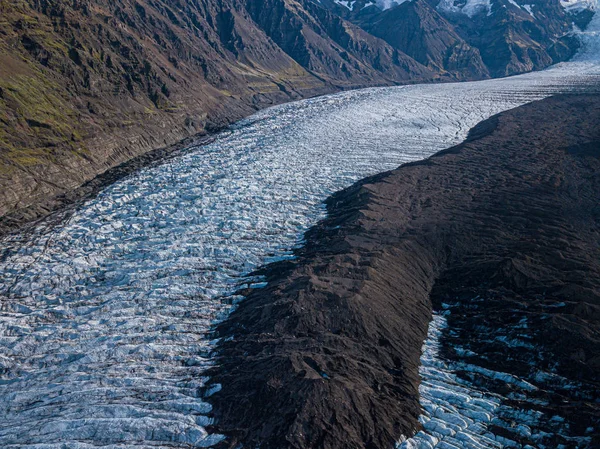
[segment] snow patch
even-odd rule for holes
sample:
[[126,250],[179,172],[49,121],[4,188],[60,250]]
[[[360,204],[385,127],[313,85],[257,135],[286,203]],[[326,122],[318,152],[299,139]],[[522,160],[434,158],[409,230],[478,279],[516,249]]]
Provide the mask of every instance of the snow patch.
[[413,1],[411,0],[375,0],[376,5],[382,10],[386,10],[399,5],[408,1]]
[[524,4],[523,7],[534,19],[535,17],[535,15],[533,11],[533,4]]
[[341,0],[334,0],[335,2],[336,3],[344,7],[345,7],[351,11],[352,11],[356,2],[355,0],[351,1]]
[[456,0],[441,0],[438,5],[437,9],[446,13],[463,14],[471,18],[483,13],[490,15],[492,10],[491,7],[491,0],[467,0],[463,3]]
[[598,0],[560,0],[561,5],[569,12],[574,13],[579,13],[585,11],[585,10],[596,11],[598,6]]

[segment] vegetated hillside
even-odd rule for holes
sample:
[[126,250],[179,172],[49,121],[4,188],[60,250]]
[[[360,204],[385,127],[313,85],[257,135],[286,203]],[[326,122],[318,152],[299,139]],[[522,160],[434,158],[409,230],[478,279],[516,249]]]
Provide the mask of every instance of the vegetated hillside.
[[[0,216],[18,211],[75,187],[107,169],[146,151],[174,143],[186,137],[222,126],[267,105],[346,88],[427,80],[435,77],[428,69],[377,38],[317,7],[306,8],[294,1],[244,3],[236,0],[126,0],[115,2],[100,0],[0,0]],[[253,18],[265,21],[268,17],[256,10],[258,4],[267,6],[274,24],[263,31]],[[275,28],[277,20],[285,20],[278,32]],[[43,209],[25,212],[37,217]]]

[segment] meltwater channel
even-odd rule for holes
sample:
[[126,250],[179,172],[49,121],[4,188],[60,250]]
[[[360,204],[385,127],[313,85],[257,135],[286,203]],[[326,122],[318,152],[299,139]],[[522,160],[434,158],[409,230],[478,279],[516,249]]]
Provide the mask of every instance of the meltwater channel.
[[[9,236],[0,242],[0,446],[4,448],[60,448],[209,447],[225,437],[208,432],[211,393],[220,388],[204,375],[213,362],[210,329],[232,311],[232,293],[245,283],[260,289],[262,280],[248,278],[248,273],[268,262],[291,256],[306,230],[324,216],[323,200],[330,194],[366,176],[424,158],[463,140],[472,126],[494,114],[556,93],[600,90],[600,56],[597,17],[584,37],[584,49],[575,60],[540,72],[509,78],[478,82],[369,89],[316,98],[267,109],[235,125],[209,145],[188,148],[181,156],[142,170],[110,186],[60,222],[41,224],[32,232]],[[425,346],[423,380],[434,387],[422,390],[422,402],[430,409],[437,387],[435,373],[428,377],[437,355],[427,344],[436,346],[436,331]],[[453,443],[443,441],[431,430],[403,443],[404,447],[446,447],[447,443],[479,448],[476,434]],[[461,420],[450,412],[437,418],[442,424]],[[495,399],[487,404],[484,397],[479,404],[493,414]],[[485,423],[475,423],[471,428],[485,433]],[[451,382],[439,388],[460,388]],[[444,325],[436,320],[433,330]]]

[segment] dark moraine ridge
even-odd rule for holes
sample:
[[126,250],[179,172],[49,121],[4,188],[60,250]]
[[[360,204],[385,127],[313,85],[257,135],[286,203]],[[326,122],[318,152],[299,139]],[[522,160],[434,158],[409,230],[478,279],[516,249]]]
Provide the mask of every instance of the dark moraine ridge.
[[[266,288],[244,292],[247,298],[217,332],[222,339],[219,366],[211,373],[224,387],[211,398],[218,430],[228,436],[225,446],[273,448],[391,448],[401,435],[410,436],[419,426],[418,371],[420,352],[433,308],[451,300],[455,307],[448,321],[478,354],[485,354],[478,363],[492,369],[512,372],[535,382],[531,362],[579,384],[578,389],[556,389],[546,394],[548,414],[570,415],[573,426],[584,427],[599,423],[600,359],[600,96],[560,96],[532,103],[491,118],[474,128],[466,142],[432,157],[367,179],[329,198],[329,217],[309,231],[296,259],[269,265],[263,272],[269,282]],[[485,340],[485,333],[510,325],[523,316],[529,318],[529,327],[512,330],[535,344],[535,349],[503,352]],[[452,357],[452,344],[446,343],[446,354]]]

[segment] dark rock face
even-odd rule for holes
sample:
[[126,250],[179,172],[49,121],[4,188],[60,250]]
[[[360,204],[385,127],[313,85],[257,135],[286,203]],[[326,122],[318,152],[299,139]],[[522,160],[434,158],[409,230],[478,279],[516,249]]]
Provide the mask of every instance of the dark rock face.
[[[433,308],[452,303],[449,326],[457,331],[446,342],[445,356],[458,357],[453,348],[457,342],[481,356],[468,362],[520,376],[539,388],[534,393],[542,402],[515,401],[518,407],[541,407],[546,417],[563,416],[576,436],[600,421],[598,365],[600,358],[600,247],[597,242],[600,223],[600,97],[563,96],[536,102],[496,116],[475,128],[466,142],[424,161],[367,179],[329,198],[329,217],[307,233],[306,246],[297,252],[297,260],[273,264],[263,271],[269,282],[265,289],[250,291],[229,320],[220,326],[220,365],[211,373],[224,388],[212,397],[218,430],[228,435],[227,445],[269,448],[389,448],[403,435],[412,435],[418,426],[418,367],[421,347]],[[508,354],[492,336],[508,331],[508,338],[527,338],[533,349],[513,348]],[[538,376],[539,370],[548,370],[565,379],[567,387],[554,386]],[[574,444],[551,434],[546,442],[552,447]],[[513,326],[527,316],[529,327]],[[500,385],[496,391],[504,395],[511,391]],[[534,444],[520,436],[521,444]],[[590,447],[599,442],[597,433]]]
[[466,1],[414,0],[383,10],[362,0],[356,1],[351,10],[331,0],[322,0],[329,8],[427,66],[458,80],[481,78],[488,76],[506,76],[544,68],[554,63],[570,58],[578,47],[578,42],[569,35],[574,23],[584,29],[592,15],[590,11],[568,14],[558,1],[528,1],[491,0],[489,10],[484,8],[473,12],[460,11]]
[[435,74],[405,54],[369,34],[360,28],[345,21],[331,12],[312,2],[299,3],[286,0],[267,0],[258,2],[247,0],[246,7],[253,19],[273,41],[311,73],[339,87],[366,86],[379,84],[402,83],[415,79],[431,79]]
[[[480,50],[482,57],[492,76],[507,76],[532,70],[537,70],[571,57],[578,46],[577,41],[569,38],[568,34],[572,29],[573,18],[569,17],[558,1],[554,2],[541,1],[528,3],[527,1],[513,2],[506,0],[492,1],[491,14],[479,14],[468,20],[463,17],[457,24],[457,30],[467,41]],[[532,12],[528,12],[523,6],[515,6],[527,4]]]
[[373,35],[380,37],[394,47],[403,51],[424,65],[453,78],[460,80],[489,78],[489,72],[481,57],[479,50],[470,46],[464,39],[459,36],[452,25],[424,0],[408,1],[363,22],[363,27]]

